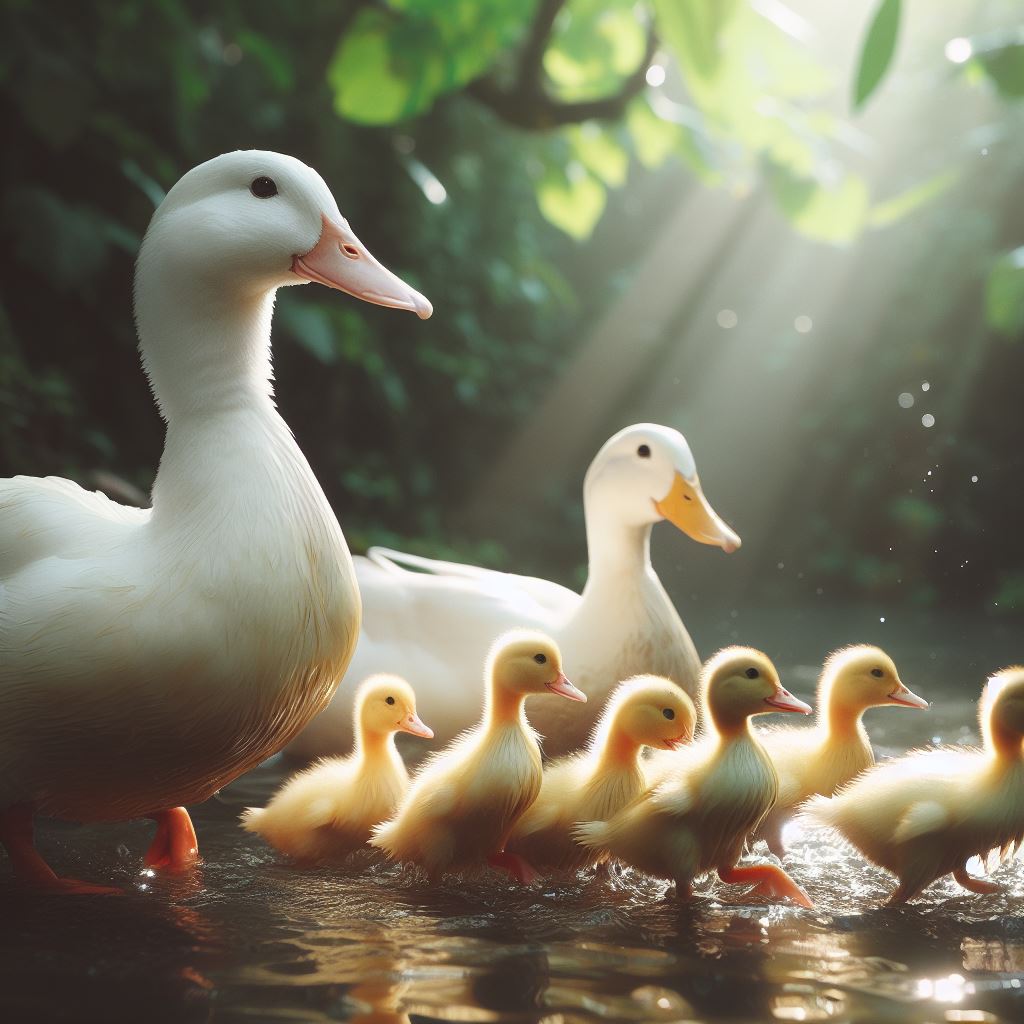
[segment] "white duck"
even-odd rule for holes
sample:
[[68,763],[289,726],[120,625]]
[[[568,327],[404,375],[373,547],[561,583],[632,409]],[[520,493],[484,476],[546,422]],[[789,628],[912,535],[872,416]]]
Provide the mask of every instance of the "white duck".
[[376,303],[430,315],[431,304],[375,261],[352,232],[320,175],[292,157],[252,150],[222,155],[190,171],[172,188],[152,219],[137,264],[135,304],[143,363],[168,429],[149,510],[124,507],[61,478],[0,480],[0,837],[17,875],[34,883],[78,892],[98,888],[56,877],[32,846],[34,813],[82,821],[153,817],[159,826],[146,862],[184,870],[198,855],[185,804],[200,802],[286,744],[329,701],[350,659],[360,624],[360,601],[350,556],[335,515],[271,398],[270,331],[275,291],[285,285],[316,281]]
[[[562,755],[584,744],[608,695],[622,679],[641,674],[663,675],[694,695],[701,666],[695,647],[651,564],[649,545],[652,526],[666,519],[699,542],[735,551],[741,540],[716,514],[702,493],[691,449],[679,431],[655,424],[638,424],[619,431],[603,445],[586,473],[583,496],[589,557],[588,579],[581,595],[553,582],[377,549],[355,562],[364,608],[363,627],[349,673],[351,681],[384,671],[416,679],[419,705],[443,743],[473,724],[482,710],[478,692],[452,686],[452,679],[471,679],[499,632],[523,625],[549,633],[561,648],[567,669],[589,700],[588,708],[563,710],[566,701],[540,700],[531,716],[550,755]],[[330,706],[293,743],[288,752],[304,758],[335,753],[351,743],[347,690],[344,686]],[[424,571],[407,571],[398,562]]]

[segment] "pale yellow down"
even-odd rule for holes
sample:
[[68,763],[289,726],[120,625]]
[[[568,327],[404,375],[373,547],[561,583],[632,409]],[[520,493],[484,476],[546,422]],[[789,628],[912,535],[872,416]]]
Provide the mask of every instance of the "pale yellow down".
[[355,749],[348,757],[325,759],[287,780],[265,808],[249,808],[243,813],[242,827],[263,837],[269,844],[298,862],[307,864],[337,862],[368,843],[373,826],[393,815],[409,786],[408,772],[393,742],[396,731],[410,731],[418,722],[414,689],[404,680],[395,676],[379,675],[366,680],[356,691],[354,706]]
[[539,740],[525,717],[524,702],[528,696],[547,693],[562,677],[561,655],[554,641],[542,633],[523,630],[505,634],[495,643],[485,668],[486,705],[479,723],[422,764],[396,816],[376,828],[371,844],[385,851],[393,860],[421,865],[433,879],[447,872],[480,867],[492,856],[502,852],[513,825],[538,795],[543,775]]
[[645,675],[625,681],[614,690],[584,752],[558,759],[546,765],[540,795],[515,826],[506,848],[527,858],[533,866],[554,869],[577,869],[591,865],[604,857],[600,851],[584,848],[571,837],[572,827],[581,821],[606,820],[645,791],[646,779],[640,755],[644,745],[667,750],[691,740],[696,716],[693,702],[679,687],[664,677]]
[[[782,689],[775,667],[765,654],[752,649],[736,647],[722,651],[705,664],[702,674],[703,717],[708,736],[695,748],[662,758],[654,785],[607,822],[591,822],[578,827],[573,834],[588,848],[607,854],[654,876],[675,881],[679,898],[688,898],[694,879],[714,870],[729,875],[743,851],[745,839],[771,808],[779,792],[775,768],[748,724],[751,716],[781,709],[768,700],[789,701],[792,709],[809,709]],[[797,892],[801,892],[779,869],[772,869]]]
[[832,795],[837,789],[874,764],[874,753],[861,717],[868,708],[879,706],[923,707],[927,704],[903,684],[895,664],[885,652],[871,645],[859,645],[836,651],[825,662],[819,681],[816,701],[817,719],[811,727],[789,726],[771,726],[758,730],[758,736],[771,758],[779,776],[779,796],[776,804],[758,830],[756,838],[765,838],[771,851],[781,857],[785,853],[780,833],[797,806],[815,794]]
[[930,883],[950,872],[963,887],[979,894],[997,890],[996,884],[968,875],[965,863],[976,854],[987,863],[1007,855],[1024,840],[1024,758],[1021,751],[1024,734],[1024,667],[1004,668],[989,681],[978,708],[984,747],[920,750],[870,768],[832,798],[814,797],[807,806],[807,819],[834,828],[868,858],[896,875],[900,883],[888,902],[895,905],[914,898]]

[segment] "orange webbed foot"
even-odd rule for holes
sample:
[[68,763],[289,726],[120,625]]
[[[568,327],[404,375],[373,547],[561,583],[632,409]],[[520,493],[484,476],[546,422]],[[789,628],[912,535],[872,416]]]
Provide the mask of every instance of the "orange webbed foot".
[[157,821],[157,829],[153,840],[144,857],[144,862],[147,867],[163,869],[173,873],[182,873],[194,867],[199,861],[198,843],[195,831],[188,813],[184,807],[176,807],[151,815],[152,820]]
[[490,855],[487,859],[488,864],[496,868],[507,871],[515,880],[524,885],[529,885],[541,877],[528,861],[520,855],[503,851]]
[[812,910],[814,905],[807,893],[782,869],[774,865],[764,864],[726,869],[719,869],[719,876],[724,882],[732,884],[753,884],[753,893],[774,900],[788,898],[798,905]]
[[986,879],[970,875],[965,867],[952,872],[954,879],[963,888],[977,895],[987,895],[1001,892],[1003,887],[999,884]]

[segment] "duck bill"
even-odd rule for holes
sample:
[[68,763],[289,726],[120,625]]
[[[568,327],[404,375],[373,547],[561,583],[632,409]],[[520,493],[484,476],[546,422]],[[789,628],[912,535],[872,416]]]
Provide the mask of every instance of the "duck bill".
[[423,320],[432,315],[432,304],[376,260],[362,244],[345,221],[337,222],[322,215],[323,227],[319,241],[308,253],[294,256],[291,270],[301,278],[340,290],[370,303],[414,312]]
[[914,693],[901,683],[888,697],[890,702],[897,705],[918,709],[926,709],[930,706],[930,702],[922,698]]
[[668,750],[676,750],[692,741],[692,733],[685,732],[676,737],[663,739],[663,743]]
[[554,693],[572,700],[580,702],[586,702],[587,698],[585,694],[573,685],[564,674],[560,672],[557,678],[553,681],[546,684],[547,688]]
[[764,700],[774,711],[791,712],[806,714],[812,714],[811,706],[797,698],[784,689],[780,689],[773,695]]
[[736,551],[741,545],[741,538],[717,514],[706,499],[697,478],[689,482],[681,473],[676,472],[671,489],[663,499],[654,503],[659,515],[670,522],[693,539],[701,543],[721,547],[727,554]]
[[426,739],[431,739],[435,736],[433,732],[415,713],[411,713],[399,724],[399,730]]

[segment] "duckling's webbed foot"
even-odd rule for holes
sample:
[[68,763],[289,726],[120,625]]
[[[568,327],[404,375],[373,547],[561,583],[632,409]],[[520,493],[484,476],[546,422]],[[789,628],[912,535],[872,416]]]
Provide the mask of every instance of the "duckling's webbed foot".
[[144,863],[148,867],[165,869],[173,873],[184,872],[193,867],[199,860],[198,843],[195,831],[187,811],[184,807],[176,807],[150,815],[151,819],[157,822],[157,829],[153,840],[144,857]]
[[0,842],[5,848],[11,861],[15,876],[25,883],[59,893],[74,895],[104,895],[121,894],[121,890],[113,887],[96,885],[69,878],[62,878],[56,875],[34,847],[31,809],[27,805],[21,804],[0,811]]
[[812,910],[814,905],[807,893],[781,868],[770,864],[760,864],[741,867],[719,868],[718,873],[722,881],[731,884],[753,884],[752,893],[774,900],[788,898],[797,904]]
[[970,892],[980,895],[988,895],[1002,891],[1002,886],[989,880],[969,875],[966,866],[954,871],[953,876],[956,882],[962,887]]
[[503,851],[488,856],[487,861],[491,866],[508,872],[515,880],[524,885],[529,885],[541,877],[540,875],[527,860],[520,855]]

